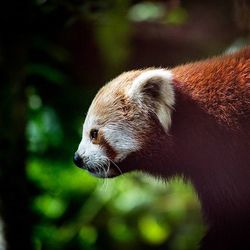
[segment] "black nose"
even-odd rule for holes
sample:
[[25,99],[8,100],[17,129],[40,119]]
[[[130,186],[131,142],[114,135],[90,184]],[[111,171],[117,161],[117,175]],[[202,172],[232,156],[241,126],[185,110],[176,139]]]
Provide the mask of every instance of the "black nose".
[[84,167],[83,166],[83,162],[82,159],[79,155],[78,153],[75,153],[73,160],[76,166],[80,168]]

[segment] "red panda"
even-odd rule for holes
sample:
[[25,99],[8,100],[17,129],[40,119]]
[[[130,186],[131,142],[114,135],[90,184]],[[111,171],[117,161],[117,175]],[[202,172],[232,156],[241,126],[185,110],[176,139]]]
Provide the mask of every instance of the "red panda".
[[201,202],[203,213],[209,229],[201,243],[201,249],[225,250],[234,249],[250,249],[250,46],[238,52],[176,67],[172,69],[166,69],[152,68],[125,72],[104,86],[95,97],[88,111],[83,127],[82,139],[73,160],[76,165],[87,170],[95,176],[104,178],[116,176],[129,171],[140,170],[167,179],[173,176],[180,176],[191,181],[195,188]]

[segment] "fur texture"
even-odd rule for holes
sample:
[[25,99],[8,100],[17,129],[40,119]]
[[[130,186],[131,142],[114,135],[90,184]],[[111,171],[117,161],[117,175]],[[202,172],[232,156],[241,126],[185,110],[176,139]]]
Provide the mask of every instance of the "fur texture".
[[184,93],[189,96],[201,106],[210,114],[219,120],[219,121],[228,125],[239,125],[243,119],[249,120],[250,90],[250,49],[248,48],[232,55],[233,54],[226,55],[222,57],[216,57],[201,62],[193,63],[177,67],[172,70],[175,79],[176,87],[181,88]]
[[[77,165],[88,170],[93,174],[99,177],[111,177],[133,170],[140,170],[166,179],[178,175],[191,180],[200,198],[205,219],[208,225],[209,229],[201,244],[201,248],[215,250],[250,249],[250,80],[250,48],[245,48],[239,52],[177,67],[171,70],[163,69],[148,69],[126,72],[116,78],[101,89],[93,101],[87,115],[83,129],[83,137],[77,152],[82,162],[77,161]],[[90,137],[91,128],[99,132],[94,139]]]

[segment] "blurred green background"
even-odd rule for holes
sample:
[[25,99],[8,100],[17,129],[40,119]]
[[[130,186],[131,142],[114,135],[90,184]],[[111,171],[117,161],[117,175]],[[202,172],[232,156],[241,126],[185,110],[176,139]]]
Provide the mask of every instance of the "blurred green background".
[[0,42],[1,90],[0,94],[1,102],[0,124],[1,140],[0,165],[0,211],[2,219],[0,225],[0,250],[6,249],[6,245],[11,249],[87,249],[91,250],[112,249],[155,249],[188,250],[197,249],[198,243],[205,231],[201,216],[200,205],[191,185],[177,178],[167,183],[139,173],[134,173],[107,180],[96,179],[73,165],[72,158],[81,138],[81,130],[85,115],[93,97],[100,86],[125,70],[153,66],[169,67],[222,52],[227,48],[233,48],[245,43],[246,26],[240,17],[241,22],[237,22],[236,6],[230,1],[180,1],[176,0],[162,1],[103,0],[92,1],[74,0],[37,0],[9,1],[1,6],[0,14],[1,32]]

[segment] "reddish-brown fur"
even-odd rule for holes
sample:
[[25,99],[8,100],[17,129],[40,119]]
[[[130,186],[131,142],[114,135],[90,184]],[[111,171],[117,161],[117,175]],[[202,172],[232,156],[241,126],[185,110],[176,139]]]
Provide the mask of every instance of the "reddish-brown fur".
[[176,175],[182,176],[192,182],[201,201],[204,215],[209,229],[202,242],[202,249],[221,250],[250,249],[250,47],[231,55],[227,55],[181,66],[172,69],[176,96],[176,102],[172,116],[172,123],[168,135],[165,135],[158,122],[153,115],[151,120],[153,129],[147,131],[147,143],[142,151],[130,154],[125,161],[119,165],[123,172],[138,169],[165,178]]
[[203,241],[203,249],[250,249],[250,122],[250,49],[248,48],[235,54],[209,59],[205,61],[185,65],[173,69],[177,98],[176,110],[173,115],[172,139],[176,147],[175,154],[184,175],[192,181],[201,200],[205,217],[209,225],[209,231]]
[[216,57],[200,62],[193,63],[177,67],[172,70],[176,82],[176,86],[182,88],[183,92],[199,103],[207,112],[217,118],[220,122],[238,126],[243,121],[239,121],[243,119],[249,120],[250,110],[249,108],[250,104],[250,49],[247,48],[235,54]]

